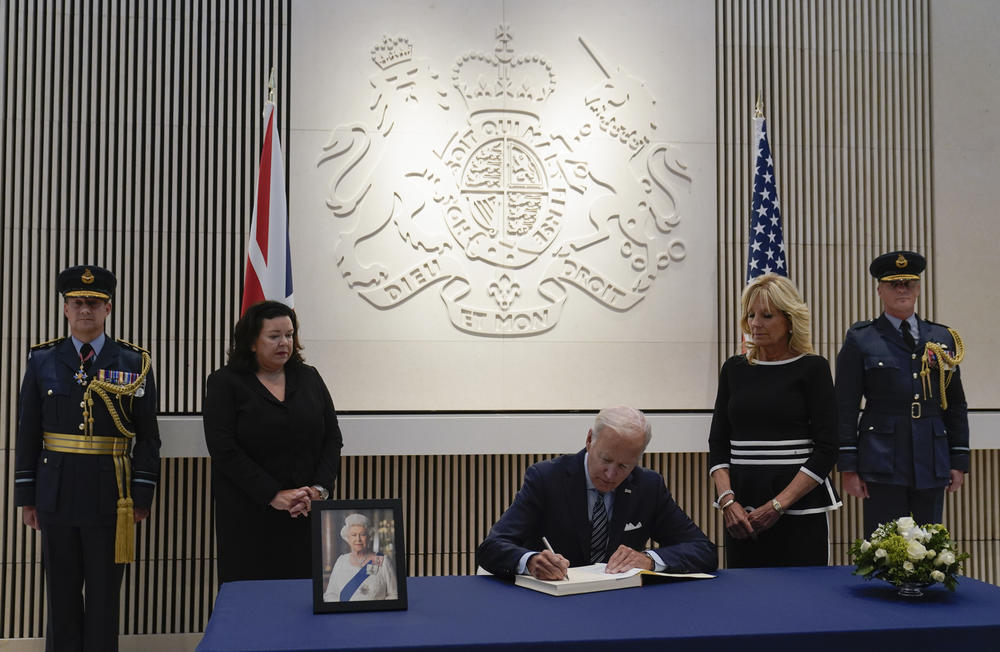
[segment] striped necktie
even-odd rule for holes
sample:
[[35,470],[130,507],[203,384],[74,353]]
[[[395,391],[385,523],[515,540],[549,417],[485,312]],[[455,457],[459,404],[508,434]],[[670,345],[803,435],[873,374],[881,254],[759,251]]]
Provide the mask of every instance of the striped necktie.
[[595,502],[592,517],[591,556],[591,563],[596,563],[606,561],[606,552],[608,541],[608,522],[607,513],[604,501],[604,493],[598,492],[597,499]]

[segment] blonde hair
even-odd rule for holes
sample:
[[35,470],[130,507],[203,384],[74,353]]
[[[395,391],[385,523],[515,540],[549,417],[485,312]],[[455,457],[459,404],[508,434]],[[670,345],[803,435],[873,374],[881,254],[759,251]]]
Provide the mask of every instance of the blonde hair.
[[[811,321],[810,312],[794,283],[787,278],[773,273],[768,273],[753,279],[744,289],[741,300],[742,310],[739,325],[744,334],[750,335],[748,319],[750,307],[759,298],[769,310],[782,312],[789,321],[790,326],[789,339],[789,347],[792,354],[811,354],[815,352],[811,342]],[[758,358],[757,347],[751,342],[747,342],[747,360],[754,365]]]

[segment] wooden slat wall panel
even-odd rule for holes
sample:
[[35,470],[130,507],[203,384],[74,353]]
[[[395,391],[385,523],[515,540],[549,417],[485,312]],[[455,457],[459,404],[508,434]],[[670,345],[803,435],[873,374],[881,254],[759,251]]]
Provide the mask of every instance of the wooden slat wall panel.
[[[877,316],[881,308],[866,266],[876,254],[895,249],[913,249],[933,260],[932,211],[930,43],[927,0],[801,0],[717,0],[718,262],[720,360],[739,351],[738,301],[745,276],[749,215],[752,185],[752,118],[758,92],[762,94],[774,158],[790,274],[812,309],[814,346],[832,362],[847,329],[853,322]],[[934,265],[930,266],[924,281],[920,306],[922,317],[934,319]]]
[[[223,361],[227,333],[238,315],[245,244],[251,213],[268,72],[273,64],[277,70],[280,131],[288,143],[288,118],[291,0],[224,0],[217,2],[180,2],[172,0],[14,0],[0,3],[0,199],[3,227],[0,243],[0,303],[5,317],[0,323],[0,499],[0,542],[0,638],[41,635],[43,590],[40,569],[40,539],[21,525],[12,494],[17,394],[29,345],[64,333],[61,305],[53,289],[57,271],[73,263],[92,262],[114,269],[120,279],[108,332],[150,348],[159,382],[161,413],[199,413],[205,376]],[[165,461],[160,515],[143,528],[142,562],[128,569],[123,633],[201,631],[214,593],[210,524],[190,521],[191,516],[210,514],[204,494],[206,468],[204,460]]]

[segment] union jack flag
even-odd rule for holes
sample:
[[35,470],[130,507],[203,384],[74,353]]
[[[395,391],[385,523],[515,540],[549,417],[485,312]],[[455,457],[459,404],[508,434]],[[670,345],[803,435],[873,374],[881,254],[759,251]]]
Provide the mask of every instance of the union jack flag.
[[748,259],[746,282],[758,276],[771,272],[788,277],[779,200],[777,194],[773,160],[767,136],[766,119],[759,113],[754,118],[755,163],[752,202],[750,220]]
[[280,145],[275,104],[269,100],[264,108],[265,130],[257,182],[255,203],[248,245],[241,310],[241,315],[253,304],[266,299],[278,301],[293,307],[293,293],[291,259],[288,235],[288,221],[283,162]]

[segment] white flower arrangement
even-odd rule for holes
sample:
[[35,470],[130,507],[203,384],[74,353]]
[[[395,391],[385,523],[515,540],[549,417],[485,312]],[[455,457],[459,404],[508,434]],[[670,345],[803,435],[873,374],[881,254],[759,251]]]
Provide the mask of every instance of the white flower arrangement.
[[947,529],[942,524],[927,524],[919,527],[912,517],[902,517],[877,528],[869,540],[859,539],[851,545],[849,553],[857,566],[853,574],[863,576],[867,579],[879,578],[898,586],[905,584],[917,584],[928,585],[937,581],[953,592],[957,583],[957,576],[963,572],[962,562],[970,557],[969,553],[960,553],[954,547]]

